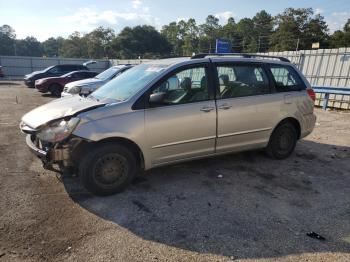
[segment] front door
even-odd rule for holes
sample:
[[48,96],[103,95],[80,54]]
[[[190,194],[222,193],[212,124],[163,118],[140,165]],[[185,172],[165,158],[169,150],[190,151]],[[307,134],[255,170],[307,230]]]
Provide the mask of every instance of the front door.
[[208,64],[200,65],[179,69],[166,77],[152,88],[151,94],[164,93],[164,98],[161,103],[150,105],[145,111],[145,127],[147,143],[151,154],[152,164],[154,165],[211,154],[214,152],[216,135],[216,113],[215,104],[208,79]]

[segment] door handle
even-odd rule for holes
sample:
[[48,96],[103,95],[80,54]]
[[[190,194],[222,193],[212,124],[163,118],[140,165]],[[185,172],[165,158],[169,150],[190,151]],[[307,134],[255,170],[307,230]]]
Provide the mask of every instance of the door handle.
[[220,105],[219,108],[220,109],[226,110],[231,108],[232,106],[228,104],[225,103],[225,104]]
[[209,112],[215,109],[214,108],[214,107],[205,106],[200,109],[200,110],[204,112]]

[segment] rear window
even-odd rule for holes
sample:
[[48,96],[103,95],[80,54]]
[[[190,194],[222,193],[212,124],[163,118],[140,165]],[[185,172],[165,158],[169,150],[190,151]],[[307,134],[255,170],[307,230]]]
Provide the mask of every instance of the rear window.
[[295,69],[290,66],[274,65],[270,65],[270,69],[274,79],[276,90],[278,92],[298,91],[306,88],[303,82],[298,74],[295,70]]

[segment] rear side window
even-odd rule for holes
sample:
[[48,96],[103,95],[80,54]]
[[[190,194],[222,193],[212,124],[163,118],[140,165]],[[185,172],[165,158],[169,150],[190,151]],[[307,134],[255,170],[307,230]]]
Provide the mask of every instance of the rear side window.
[[223,98],[221,99],[249,96],[266,94],[270,93],[268,78],[263,68],[259,65],[246,65],[237,64],[233,65],[218,65],[217,68],[219,83],[218,98]]
[[89,70],[86,66],[80,65],[74,65],[74,68],[76,68],[76,70]]
[[273,77],[275,82],[276,91],[281,92],[298,91],[306,88],[299,76],[298,74],[292,67],[288,66],[271,65],[270,68]]
[[69,65],[61,65],[59,66],[61,71],[67,73],[72,71],[76,71],[74,69],[76,68],[71,69],[73,68]]
[[49,71],[49,72],[55,74],[60,73],[64,72],[63,71],[61,67],[62,66],[56,66],[52,67]]

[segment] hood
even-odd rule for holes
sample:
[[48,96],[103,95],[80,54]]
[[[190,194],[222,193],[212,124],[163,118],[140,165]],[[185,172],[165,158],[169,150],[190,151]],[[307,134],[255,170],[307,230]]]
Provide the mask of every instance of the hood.
[[42,125],[54,120],[73,115],[81,111],[94,107],[102,106],[107,103],[102,103],[89,98],[85,98],[78,96],[71,96],[73,97],[62,98],[54,100],[53,101],[39,107],[38,107],[24,115],[22,118],[22,122],[32,128],[36,129]]
[[93,78],[88,78],[90,79],[85,79],[77,81],[72,82],[66,85],[66,87],[70,88],[72,87],[84,85],[96,85],[101,84],[105,81],[99,79]]
[[46,78],[37,79],[40,80],[46,80],[44,81],[55,80],[60,79],[63,77],[44,77]]
[[40,74],[46,72],[43,70],[41,71],[35,71],[29,74],[25,75],[25,78],[29,78],[35,75]]

